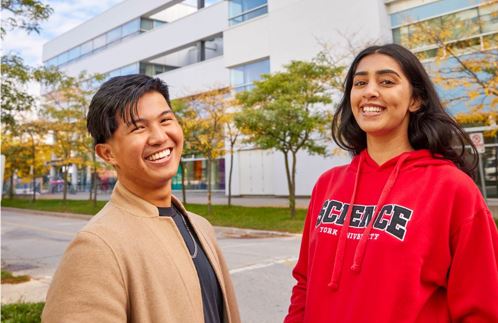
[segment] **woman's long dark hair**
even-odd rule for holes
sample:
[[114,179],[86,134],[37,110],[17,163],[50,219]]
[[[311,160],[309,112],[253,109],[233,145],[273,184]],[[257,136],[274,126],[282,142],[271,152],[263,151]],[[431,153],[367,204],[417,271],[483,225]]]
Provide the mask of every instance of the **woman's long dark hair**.
[[[414,54],[407,49],[397,44],[388,44],[380,46],[372,46],[365,49],[356,56],[347,74],[344,84],[344,95],[334,115],[332,126],[332,136],[338,146],[357,155],[367,147],[366,133],[359,127],[352,113],[350,97],[354,74],[360,61],[366,56],[377,53],[386,55],[397,61],[412,87],[413,96],[421,101],[421,108],[414,112],[410,112],[408,135],[411,146],[415,149],[428,149],[436,157],[442,157],[451,161],[459,168],[470,176],[474,176],[478,161],[478,153],[468,135],[444,109],[433,84],[423,66]],[[466,145],[470,147],[470,152],[465,150]]]

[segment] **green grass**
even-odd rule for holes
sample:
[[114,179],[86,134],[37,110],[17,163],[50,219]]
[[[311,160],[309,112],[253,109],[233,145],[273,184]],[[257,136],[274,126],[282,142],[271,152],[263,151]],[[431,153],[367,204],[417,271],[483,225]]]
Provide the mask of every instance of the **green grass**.
[[[291,219],[287,208],[265,207],[251,207],[216,205],[212,205],[212,214],[208,216],[207,205],[193,204],[188,204],[187,209],[192,212],[196,213],[203,216],[216,226],[222,226],[266,230],[279,231],[295,233],[301,233],[303,228],[306,209],[297,209],[297,214],[295,219]],[[67,200],[65,204],[62,200],[38,200],[34,203],[29,200],[23,199],[2,199],[2,206],[57,212],[64,212],[94,215],[107,203],[103,201],[98,201],[96,209],[93,206],[93,202],[85,200]],[[495,221],[498,227],[498,218]]]
[[97,213],[105,204],[105,201],[97,201],[97,207],[93,207],[93,202],[86,200],[68,200],[65,202],[62,200],[37,200],[34,202],[28,199],[22,199],[17,198],[13,199],[2,199],[2,207],[10,207],[28,209],[47,211],[58,212],[82,214],[93,215]]
[[1,284],[16,284],[26,282],[30,280],[30,276],[26,275],[15,276],[10,272],[2,269],[1,272]]
[[[302,209],[297,209],[297,215],[295,219],[291,219],[288,208],[264,207],[249,207],[235,206],[229,207],[225,205],[212,205],[212,214],[208,216],[207,205],[192,204],[188,204],[187,209],[192,212],[196,213],[205,217],[215,226],[223,226],[254,229],[301,233],[303,227],[306,210]],[[58,212],[63,212],[94,215],[105,205],[105,201],[98,201],[97,208],[93,208],[93,202],[85,200],[68,200],[64,204],[62,200],[38,200],[34,203],[29,200],[23,199],[2,199],[2,207],[10,207],[39,210]]]
[[6,323],[32,323],[41,322],[41,314],[45,303],[16,303],[14,304],[7,304],[1,306],[1,322]]
[[211,224],[218,226],[223,226],[264,230],[281,231],[295,233],[301,233],[303,228],[306,210],[302,209],[297,209],[297,214],[295,219],[291,219],[288,208],[262,207],[250,207],[218,205],[213,206],[212,214],[208,216],[207,205],[190,204],[186,207],[190,211],[201,215],[211,222]]

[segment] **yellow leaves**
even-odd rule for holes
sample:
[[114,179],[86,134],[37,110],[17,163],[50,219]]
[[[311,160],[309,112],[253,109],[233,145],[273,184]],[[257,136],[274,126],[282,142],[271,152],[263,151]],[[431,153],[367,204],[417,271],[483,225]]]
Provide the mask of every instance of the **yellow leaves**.
[[480,94],[478,91],[471,91],[473,90],[467,92],[468,94],[468,96],[471,101],[477,98]]

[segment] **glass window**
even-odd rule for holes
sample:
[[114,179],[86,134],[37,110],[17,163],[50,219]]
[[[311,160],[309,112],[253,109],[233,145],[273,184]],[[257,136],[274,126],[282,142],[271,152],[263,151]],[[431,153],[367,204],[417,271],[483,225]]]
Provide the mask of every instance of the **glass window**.
[[108,78],[117,77],[115,76],[120,76],[121,74],[121,73],[120,69],[115,69],[117,70],[110,71],[108,74]]
[[270,71],[270,63],[269,58],[252,63],[238,66],[230,69],[230,73],[231,85],[236,92],[247,90],[253,87],[253,82],[259,80],[262,74],[268,74]]
[[213,39],[206,40],[205,43],[205,59],[208,59],[223,55],[223,37],[220,36]]
[[95,50],[105,46],[106,44],[106,34],[102,35],[93,39],[93,49]]
[[157,20],[154,20],[153,23],[153,28],[156,28],[164,24],[165,24],[165,22]]
[[53,58],[48,60],[45,62],[45,66],[57,66],[58,64],[58,56],[57,56]]
[[444,29],[450,30],[451,32],[447,40],[456,40],[469,37],[480,34],[479,28],[478,15],[477,8],[466,10],[454,14],[441,17]]
[[141,20],[140,27],[141,31],[148,31],[153,29],[153,21],[150,19],[142,18]]
[[267,0],[230,0],[229,5],[229,19],[230,25],[234,25],[253,18],[267,13],[268,11]]
[[483,48],[485,49],[489,49],[498,48],[498,33],[494,33],[496,34],[487,35],[483,37]]
[[123,75],[136,74],[139,72],[138,69],[138,63],[135,63],[131,64],[121,68],[120,71],[120,75]]
[[120,39],[121,39],[122,31],[121,27],[118,27],[106,33],[106,43],[109,44]]
[[498,32],[498,3],[493,3],[495,4],[485,5],[479,8],[480,21],[481,27],[483,33],[494,32]]
[[78,46],[68,51],[68,61],[74,60],[80,56],[80,47]]
[[222,1],[223,0],[205,0],[204,3],[204,7],[207,7]]
[[140,27],[140,19],[135,19],[127,23],[122,26],[122,36],[123,38],[127,36],[135,33],[139,31]]
[[81,55],[85,55],[89,53],[93,50],[93,43],[91,40],[81,45],[80,50],[81,48]]
[[68,52],[66,52],[68,51],[64,52],[59,55],[58,56],[58,65],[60,65],[64,64],[68,62]]

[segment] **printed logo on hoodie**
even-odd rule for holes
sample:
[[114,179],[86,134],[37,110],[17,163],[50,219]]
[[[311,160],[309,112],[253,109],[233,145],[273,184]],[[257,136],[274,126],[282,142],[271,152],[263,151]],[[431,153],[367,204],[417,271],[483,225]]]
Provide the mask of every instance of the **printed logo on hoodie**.
[[[385,232],[398,239],[403,241],[407,230],[407,225],[413,214],[413,210],[396,204],[387,204],[382,207],[373,224],[373,228]],[[350,205],[336,200],[325,200],[317,219],[315,227],[318,227],[322,224],[334,224],[342,226]],[[375,211],[376,205],[364,205],[354,204],[350,218],[350,227],[361,228],[366,228],[371,221]]]

